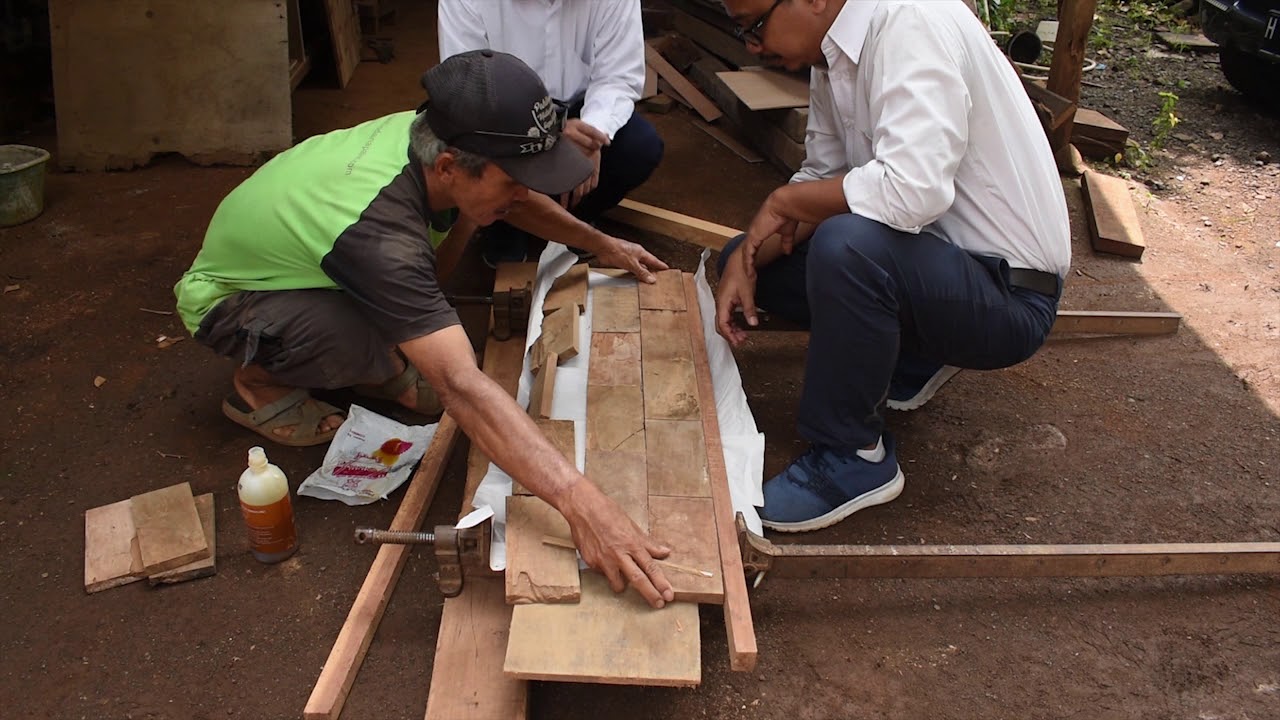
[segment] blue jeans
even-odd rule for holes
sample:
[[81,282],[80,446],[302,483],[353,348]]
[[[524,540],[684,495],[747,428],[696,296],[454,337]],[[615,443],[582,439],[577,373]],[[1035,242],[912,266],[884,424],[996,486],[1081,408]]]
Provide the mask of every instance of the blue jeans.
[[[758,307],[811,329],[799,415],[799,433],[808,441],[847,453],[874,443],[883,432],[885,402],[890,381],[898,364],[955,366],[974,370],[1009,367],[1031,357],[1045,341],[1056,317],[1058,298],[1008,284],[1008,265],[1003,259],[973,255],[929,233],[909,234],[857,215],[843,213],[820,224],[809,241],[759,271],[755,297]],[[726,261],[742,262],[733,254],[743,239],[741,235],[726,246],[718,263],[722,272]]]

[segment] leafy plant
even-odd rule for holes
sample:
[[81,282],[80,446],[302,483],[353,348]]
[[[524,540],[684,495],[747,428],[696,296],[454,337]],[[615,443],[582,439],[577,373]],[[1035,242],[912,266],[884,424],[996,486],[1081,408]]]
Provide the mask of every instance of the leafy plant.
[[1116,154],[1112,160],[1112,165],[1121,166],[1142,170],[1149,169],[1154,163],[1154,158],[1133,139],[1128,139],[1123,152]]
[[1159,93],[1162,103],[1161,108],[1153,122],[1153,128],[1155,132],[1151,145],[1156,150],[1162,149],[1169,136],[1180,121],[1176,113],[1178,96],[1172,92],[1165,91]]

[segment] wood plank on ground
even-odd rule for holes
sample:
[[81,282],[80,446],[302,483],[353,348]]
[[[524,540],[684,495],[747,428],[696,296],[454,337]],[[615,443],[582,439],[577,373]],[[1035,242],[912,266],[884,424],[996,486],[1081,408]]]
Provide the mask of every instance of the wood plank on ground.
[[1092,244],[1095,251],[1115,254],[1140,259],[1146,247],[1140,223],[1125,180],[1090,170],[1084,173],[1082,180],[1083,195]]
[[592,332],[636,332],[640,331],[638,294],[635,284],[620,286],[601,286],[592,290]]
[[658,74],[660,78],[666,80],[684,100],[691,104],[701,117],[706,121],[711,122],[719,118],[724,113],[704,95],[686,78],[677,70],[654,48],[646,44],[646,61]]
[[641,444],[640,452],[588,450],[586,454],[585,475],[606,495],[615,501],[642,530],[647,530],[649,521],[646,458]]
[[747,107],[754,111],[799,107],[807,107],[809,103],[809,84],[807,80],[792,74],[772,69],[743,70],[718,72],[717,75]]
[[668,686],[696,686],[701,680],[701,648],[697,604],[675,602],[658,611],[652,610],[634,590],[614,595],[604,578],[594,573],[582,574],[583,598],[578,604],[532,604],[513,606],[504,670],[505,675],[523,679]]
[[714,139],[741,159],[750,164],[762,162],[765,158],[728,132],[714,125],[693,119],[692,123],[695,127]]
[[206,493],[194,498],[209,552],[209,557],[197,560],[182,566],[148,576],[149,585],[170,584],[216,575],[216,527],[214,497],[212,493]]
[[642,392],[640,386],[619,386],[587,385],[587,411],[586,422],[587,450],[621,451],[644,453],[644,408]]
[[581,592],[577,557],[575,553],[543,543],[543,537],[548,535],[566,538],[571,536],[568,523],[556,509],[540,498],[529,496],[512,496],[507,498],[506,530],[507,564],[505,572],[506,602],[510,604],[578,602]]
[[605,214],[608,219],[621,224],[715,250],[720,250],[731,240],[743,233],[739,230],[647,204],[625,199]]
[[144,571],[148,575],[172,569],[209,556],[209,549],[194,501],[189,483],[185,482],[135,496],[131,500],[131,509]]
[[588,286],[588,265],[584,263],[578,263],[571,267],[562,275],[554,281],[544,301],[543,307],[544,313],[549,313],[556,309],[570,305],[576,306],[580,312],[585,311]]
[[652,537],[672,549],[667,561],[683,568],[707,571],[711,576],[686,570],[663,570],[673,587],[676,601],[722,604],[724,594],[713,504],[709,497],[678,497],[651,495],[649,499],[649,530]]
[[512,607],[504,602],[504,587],[501,579],[467,577],[465,589],[459,596],[445,599],[432,670],[425,720],[525,720],[528,715],[528,682],[504,675],[503,666],[512,618]]
[[588,374],[588,385],[627,385],[639,387],[641,381],[641,351],[640,334],[635,332],[617,333],[593,332],[591,336],[591,350]]
[[126,499],[115,503],[90,509],[85,512],[85,569],[84,584],[87,593],[93,593],[134,582],[146,576],[137,541],[130,500]]
[[645,434],[647,449],[647,467],[648,491],[652,495],[699,497],[710,497],[710,484],[706,467],[706,451],[701,418],[690,420],[669,420],[647,419],[645,423]]
[[1077,311],[1059,310],[1051,331],[1053,335],[1070,333],[1093,334],[1162,335],[1177,333],[1182,316],[1175,312],[1128,312],[1106,311]]
[[758,651],[736,531],[735,516],[729,489],[714,399],[714,391],[703,336],[702,322],[694,276],[686,274],[684,278],[686,291],[686,304],[699,393],[704,399],[702,417],[717,535],[725,587],[724,612],[731,668],[736,671],[750,671],[757,665]]
[[681,271],[676,269],[655,272],[656,284],[638,283],[639,304],[640,310],[660,310],[681,311],[685,309]]
[[1119,153],[1123,153],[1129,136],[1129,131],[1123,126],[1099,112],[1088,108],[1078,108],[1074,118],[1071,139],[1071,143],[1077,147],[1083,155],[1094,158],[1109,159]]

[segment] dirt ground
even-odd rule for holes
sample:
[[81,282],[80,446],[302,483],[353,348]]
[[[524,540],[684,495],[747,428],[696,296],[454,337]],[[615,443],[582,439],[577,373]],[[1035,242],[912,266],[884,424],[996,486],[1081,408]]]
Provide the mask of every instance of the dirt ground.
[[[41,218],[0,233],[0,416],[8,418],[0,448],[0,685],[5,718],[297,718],[374,555],[350,542],[353,527],[387,525],[398,502],[355,508],[303,498],[296,499],[303,549],[283,565],[263,566],[249,556],[232,489],[255,437],[222,418],[217,406],[229,386],[230,365],[191,341],[157,350],[156,336],[182,334],[178,319],[140,310],[172,308],[171,286],[193,258],[216,203],[250,170],[196,167],[172,157],[130,173],[52,174]],[[797,540],[819,543],[1058,543],[1280,541],[1280,185],[1280,121],[1260,115],[1232,94],[1206,56],[1152,56],[1139,51],[1134,72],[1094,71],[1085,92],[1148,143],[1156,76],[1178,74],[1185,122],[1156,167],[1135,176],[1148,247],[1141,263],[1094,255],[1084,237],[1077,182],[1064,181],[1075,230],[1074,265],[1062,303],[1065,309],[1179,311],[1184,325],[1174,337],[1054,340],[1029,362],[1001,372],[963,372],[924,410],[890,417],[908,482],[901,499]],[[753,673],[731,673],[719,609],[703,608],[703,685],[687,690],[535,683],[532,693],[533,718],[1188,718],[1258,720],[1280,716],[1280,583],[1273,577],[1070,580],[768,580],[751,596],[761,660]],[[217,576],[158,590],[139,584],[85,596],[82,581],[84,510],[178,481],[217,495]],[[342,716],[351,719],[422,717],[442,604],[428,553],[412,554]],[[680,110],[652,118],[667,142],[666,161],[636,198],[740,228],[783,174],[763,165],[748,165],[698,132]],[[431,12],[411,6],[393,28],[397,57],[391,64],[363,63],[345,92],[314,76],[294,97],[298,138],[415,105],[418,73],[435,60]],[[746,390],[767,440],[766,475],[777,472],[802,448],[793,426],[805,347],[801,335],[759,334],[738,355]],[[269,447],[270,457],[297,483],[319,464],[325,450]],[[463,466],[452,463],[426,524],[447,522],[459,507]],[[655,251],[687,270],[697,257],[690,247],[657,241]],[[468,283],[482,289],[490,281],[471,257]],[[54,147],[51,124],[22,142]]]

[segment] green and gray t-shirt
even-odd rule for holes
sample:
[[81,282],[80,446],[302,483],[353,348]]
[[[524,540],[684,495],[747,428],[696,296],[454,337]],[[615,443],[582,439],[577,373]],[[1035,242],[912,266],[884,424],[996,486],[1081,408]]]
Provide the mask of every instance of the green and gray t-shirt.
[[225,197],[211,220],[201,251],[174,289],[179,316],[193,335],[206,314],[221,300],[242,291],[271,291],[305,289],[337,289],[347,293],[390,344],[397,344],[458,323],[457,315],[444,296],[437,279],[435,250],[447,236],[457,211],[431,214],[420,164],[409,152],[409,128],[416,114],[406,111],[308,139],[268,162]]

